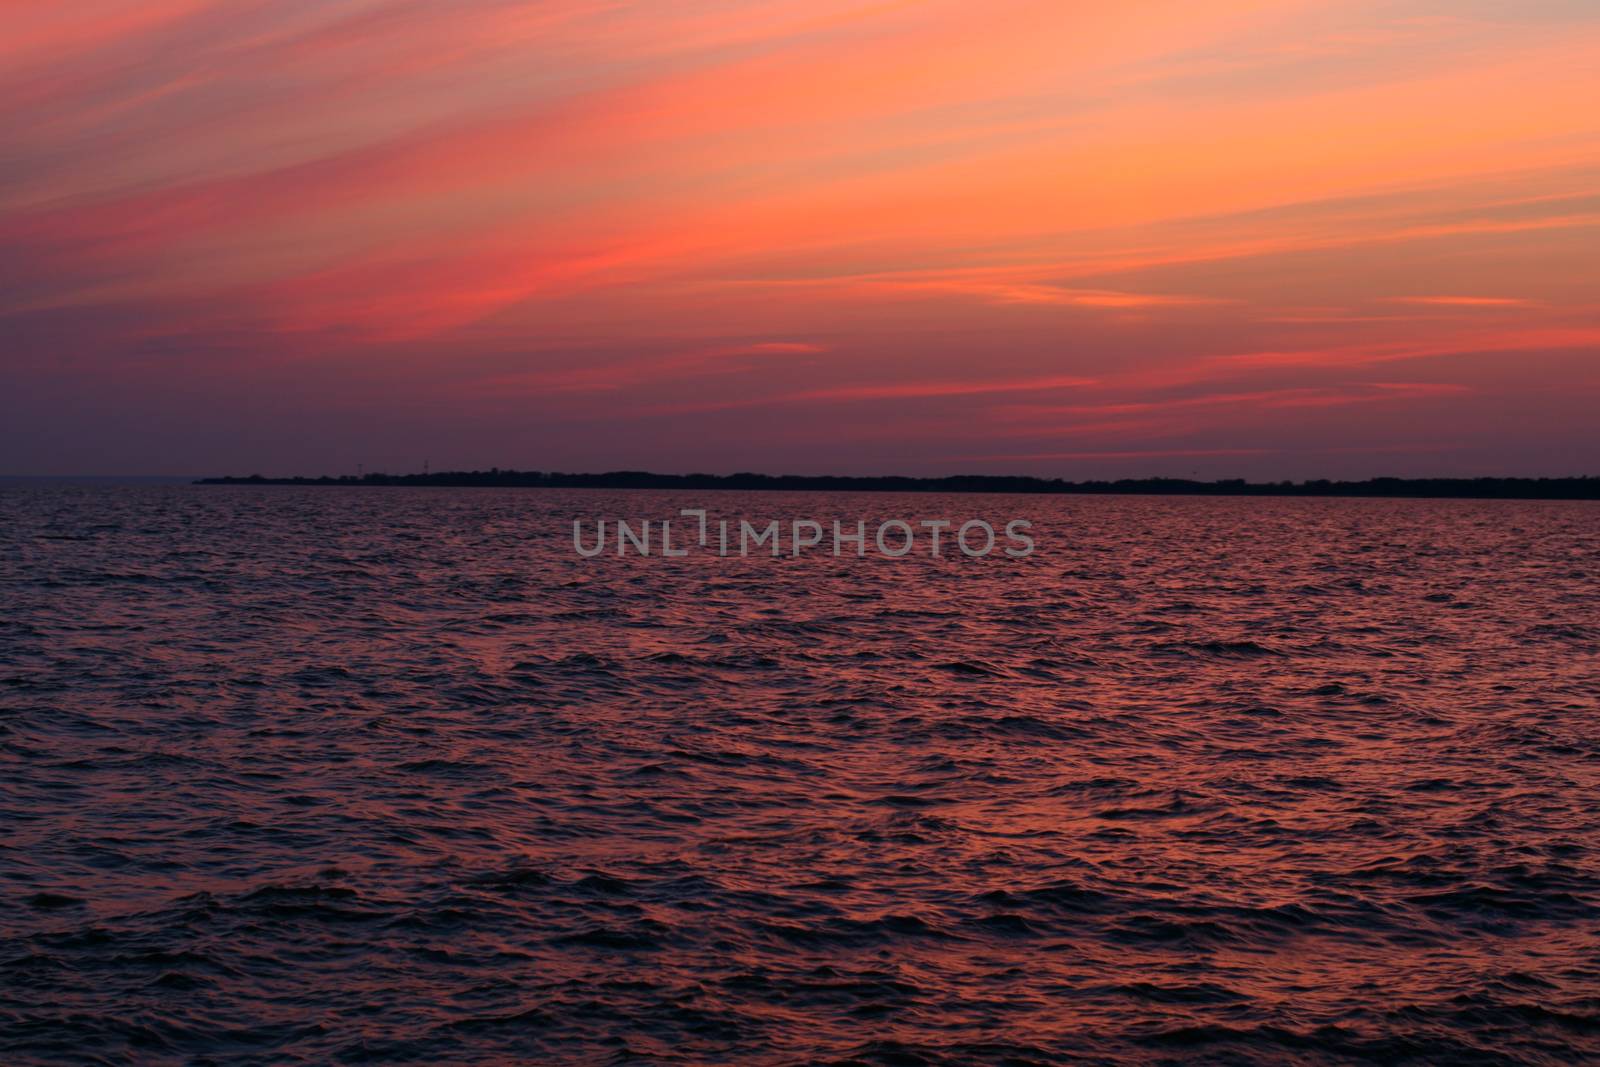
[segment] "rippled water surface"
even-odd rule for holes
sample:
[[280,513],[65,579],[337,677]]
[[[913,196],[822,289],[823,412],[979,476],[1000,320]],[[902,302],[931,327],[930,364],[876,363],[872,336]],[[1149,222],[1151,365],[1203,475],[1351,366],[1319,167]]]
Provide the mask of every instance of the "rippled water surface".
[[[0,491],[0,1061],[150,1063],[1130,1063],[1575,1062],[1600,1056],[1600,507],[1585,503],[648,493],[179,487]],[[1033,519],[1040,550],[1030,559],[579,559],[570,547],[573,516],[659,517],[696,504],[751,517]]]

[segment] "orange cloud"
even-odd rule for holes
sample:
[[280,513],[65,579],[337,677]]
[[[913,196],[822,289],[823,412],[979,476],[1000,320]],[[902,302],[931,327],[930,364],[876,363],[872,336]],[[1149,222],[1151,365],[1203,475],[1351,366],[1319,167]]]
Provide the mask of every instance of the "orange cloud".
[[[226,5],[219,0],[91,0],[74,8],[0,0],[8,34],[0,43],[0,245],[0,339],[30,375],[71,364],[178,387],[204,358],[218,383],[256,383],[293,364],[297,389],[411,411],[444,392],[463,406],[519,403],[533,422],[590,419],[587,441],[652,440],[640,420],[703,412],[729,427],[797,428],[828,404],[835,440],[887,441],[939,418],[966,434],[1011,442],[1056,418],[1136,454],[1117,434],[1238,426],[1293,437],[1322,410],[1351,408],[1375,428],[1393,411],[1425,412],[1440,433],[1487,434],[1454,410],[1501,395],[1542,432],[1582,433],[1566,398],[1517,376],[1533,360],[1580,392],[1593,377],[1573,370],[1599,343],[1600,119],[1600,20],[1567,5],[1334,4],[1329,0],[1140,0],[1100,7],[1047,0],[686,0],[671,5],[630,0],[338,0]],[[1451,382],[1350,383],[1348,370],[1411,361],[1431,373],[1448,359]],[[1237,442],[1183,442],[1221,457]]]
[[1511,298],[1464,296],[1411,296],[1385,298],[1387,302],[1445,307],[1490,308],[1525,308],[1537,306],[1537,302],[1523,299]]

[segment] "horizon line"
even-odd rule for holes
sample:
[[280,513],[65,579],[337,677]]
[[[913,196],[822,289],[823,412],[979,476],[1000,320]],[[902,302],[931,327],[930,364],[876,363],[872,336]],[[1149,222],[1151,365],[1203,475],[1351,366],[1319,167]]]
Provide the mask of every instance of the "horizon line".
[[1203,480],[1168,476],[1080,480],[1024,475],[965,474],[937,476],[885,475],[772,475],[746,471],[723,475],[705,473],[667,474],[638,470],[587,473],[491,468],[484,470],[392,474],[381,472],[333,476],[222,476],[194,479],[195,485],[415,488],[519,488],[758,491],[961,492],[1043,495],[1098,494],[1557,499],[1600,499],[1600,475],[1435,477],[1411,478],[1380,476],[1360,480],[1314,479],[1252,482],[1242,478]]

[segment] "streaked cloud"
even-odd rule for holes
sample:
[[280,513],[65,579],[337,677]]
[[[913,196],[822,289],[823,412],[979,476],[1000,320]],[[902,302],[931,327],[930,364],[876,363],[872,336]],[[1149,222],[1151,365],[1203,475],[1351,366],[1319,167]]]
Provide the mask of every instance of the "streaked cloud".
[[1537,302],[1525,299],[1497,297],[1467,296],[1411,296],[1386,298],[1388,302],[1443,307],[1486,308],[1490,309],[1511,308],[1525,308],[1537,306]]
[[[1005,452],[1043,465],[1188,455],[1286,476],[1294,456],[1420,456],[1449,439],[1454,463],[1600,453],[1581,416],[1600,339],[1600,118],[1600,10],[1573,2],[1144,0],[1099,7],[1046,0],[689,0],[671,5],[637,0],[88,0],[76,5],[6,4],[0,61],[0,439],[20,469],[77,469],[114,454],[141,470],[180,470],[200,450],[226,466],[318,465],[329,450],[370,449],[369,463],[402,466],[401,451],[435,437],[434,464],[603,466],[655,458],[706,467],[737,451],[743,465],[788,469],[814,461],[823,436],[870,469],[931,469],[1036,431],[1021,409],[1054,410],[1084,447]],[[1526,416],[1514,425],[1484,416],[1491,397]]]

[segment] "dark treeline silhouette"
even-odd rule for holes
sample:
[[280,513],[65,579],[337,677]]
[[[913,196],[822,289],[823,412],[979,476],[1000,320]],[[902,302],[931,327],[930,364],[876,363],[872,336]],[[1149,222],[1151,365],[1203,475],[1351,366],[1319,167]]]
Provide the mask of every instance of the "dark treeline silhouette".
[[1207,481],[1170,478],[1070,481],[1023,476],[969,475],[924,478],[899,476],[777,476],[751,473],[670,475],[636,471],[589,474],[491,469],[487,471],[460,471],[417,474],[370,473],[358,476],[286,477],[220,477],[200,479],[196,484],[225,485],[507,487],[715,490],[1015,493],[1034,494],[1112,494],[1552,499],[1600,499],[1600,477],[1518,478],[1377,478],[1361,481],[1248,482],[1242,479]]

